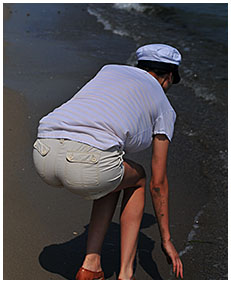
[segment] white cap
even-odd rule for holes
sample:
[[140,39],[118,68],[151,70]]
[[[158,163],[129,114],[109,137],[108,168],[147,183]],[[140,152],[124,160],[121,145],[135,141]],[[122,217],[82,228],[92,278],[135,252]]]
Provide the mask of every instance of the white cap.
[[152,61],[166,63],[173,64],[178,66],[181,62],[181,55],[179,51],[175,48],[171,46],[163,44],[151,44],[140,47],[136,52],[136,53],[138,61],[143,60],[148,61]]

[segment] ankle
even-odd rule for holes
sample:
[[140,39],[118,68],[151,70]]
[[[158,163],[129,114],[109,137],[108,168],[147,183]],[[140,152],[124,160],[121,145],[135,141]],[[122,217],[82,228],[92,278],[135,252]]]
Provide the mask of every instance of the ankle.
[[96,254],[88,254],[87,256],[86,254],[84,261],[82,265],[82,267],[91,271],[98,272],[102,270],[101,265],[101,259],[100,255]]
[[131,268],[127,269],[121,269],[118,277],[119,280],[131,280],[133,277],[133,269]]

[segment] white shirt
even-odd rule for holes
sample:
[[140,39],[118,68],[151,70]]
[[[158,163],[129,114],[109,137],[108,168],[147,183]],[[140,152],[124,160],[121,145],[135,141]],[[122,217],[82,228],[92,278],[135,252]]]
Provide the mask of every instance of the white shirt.
[[116,65],[106,65],[98,72],[96,76],[68,101],[40,120],[38,131],[38,138],[61,138],[79,141],[104,150],[117,145],[122,150],[126,152],[136,152],[150,147],[154,134],[165,134],[171,142],[173,134],[176,116],[175,112],[169,102],[161,86],[157,80],[147,72],[136,67]]

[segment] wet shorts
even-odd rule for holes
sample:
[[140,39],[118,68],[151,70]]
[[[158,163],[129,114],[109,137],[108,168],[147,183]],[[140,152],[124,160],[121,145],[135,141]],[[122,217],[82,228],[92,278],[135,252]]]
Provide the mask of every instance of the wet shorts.
[[117,147],[110,148],[109,150],[104,151],[83,143],[62,139],[37,139],[33,147],[33,158],[36,170],[42,179],[49,185],[60,187],[64,187],[72,192],[77,194],[86,199],[92,200],[100,198],[115,190],[122,181],[124,173],[123,158],[124,152],[120,151]]

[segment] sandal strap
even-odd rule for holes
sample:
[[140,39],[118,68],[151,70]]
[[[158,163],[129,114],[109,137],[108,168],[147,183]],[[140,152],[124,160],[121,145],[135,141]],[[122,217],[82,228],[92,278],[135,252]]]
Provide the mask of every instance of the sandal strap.
[[95,272],[87,269],[83,267],[81,267],[78,272],[76,276],[76,280],[93,280],[95,279],[104,280],[104,275],[103,271]]

